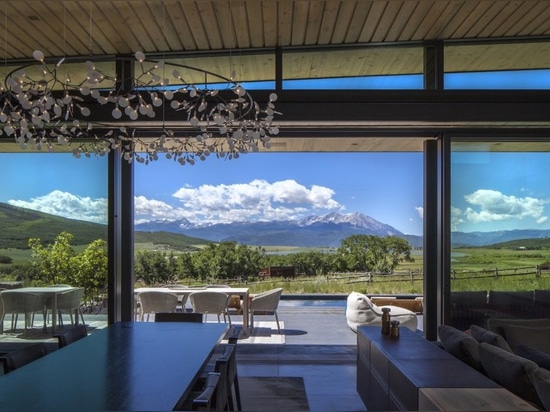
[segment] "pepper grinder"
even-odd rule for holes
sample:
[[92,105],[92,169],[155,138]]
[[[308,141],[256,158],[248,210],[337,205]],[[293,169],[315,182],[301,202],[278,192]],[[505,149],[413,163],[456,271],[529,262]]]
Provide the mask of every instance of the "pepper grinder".
[[382,309],[382,328],[381,330],[382,334],[388,335],[390,334],[391,318],[390,313],[391,309],[386,307],[385,307],[383,308]]

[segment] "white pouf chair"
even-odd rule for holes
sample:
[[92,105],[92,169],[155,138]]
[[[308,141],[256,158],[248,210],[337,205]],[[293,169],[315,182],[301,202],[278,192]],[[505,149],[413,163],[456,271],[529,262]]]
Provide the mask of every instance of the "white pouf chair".
[[382,308],[387,307],[391,309],[390,314],[392,320],[398,320],[401,327],[406,327],[416,332],[417,327],[417,317],[415,313],[407,309],[394,306],[376,306],[366,295],[356,292],[351,292],[347,299],[346,314],[347,323],[352,330],[356,332],[358,326],[368,325],[370,326],[377,325],[381,325]]

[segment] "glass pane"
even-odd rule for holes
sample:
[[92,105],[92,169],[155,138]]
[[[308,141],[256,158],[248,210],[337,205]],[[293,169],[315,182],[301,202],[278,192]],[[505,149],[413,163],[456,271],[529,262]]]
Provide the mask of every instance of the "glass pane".
[[326,89],[335,88],[358,89],[421,89],[423,85],[423,49],[414,47],[402,48],[335,49],[321,51],[296,53],[291,51],[283,55],[283,88],[313,88]]
[[451,324],[464,330],[469,329],[471,325],[486,327],[490,318],[535,318],[550,317],[550,308],[546,295],[550,287],[550,257],[549,246],[550,226],[548,201],[550,193],[547,183],[550,178],[550,142],[464,142],[456,141],[452,144],[451,165],[451,241],[452,246],[451,263]]
[[[446,89],[550,89],[550,42],[533,42],[528,43],[484,44],[447,46],[444,51],[445,73],[444,83]],[[510,55],[514,55],[514,59],[509,59]]]
[[[262,54],[252,55],[235,53],[230,55],[224,56],[187,57],[175,59],[165,59],[166,64],[163,72],[163,76],[168,78],[171,85],[177,85],[178,81],[173,76],[173,71],[177,70],[186,83],[200,86],[206,84],[213,84],[222,83],[229,79],[233,79],[239,83],[252,83],[259,82],[274,81],[275,75],[275,54]],[[141,70],[140,66],[136,64],[136,71]]]
[[[16,152],[8,153],[3,150],[0,154],[0,174],[4,177],[0,194],[0,220],[2,228],[0,235],[0,288],[21,290],[25,287],[39,288],[32,293],[53,293],[49,288],[55,285],[67,285],[84,289],[79,308],[87,325],[95,325],[89,330],[107,325],[107,157],[75,158],[69,153],[44,153]],[[41,310],[35,314],[33,322],[25,329],[24,314],[19,313],[18,321],[12,330],[11,320],[17,312],[5,308],[4,333],[15,339],[51,340],[55,320],[57,328],[61,325],[53,307],[48,306],[48,312],[44,320]],[[67,326],[76,321],[64,307],[62,314],[63,325]],[[45,333],[42,327],[45,322],[47,329]]]

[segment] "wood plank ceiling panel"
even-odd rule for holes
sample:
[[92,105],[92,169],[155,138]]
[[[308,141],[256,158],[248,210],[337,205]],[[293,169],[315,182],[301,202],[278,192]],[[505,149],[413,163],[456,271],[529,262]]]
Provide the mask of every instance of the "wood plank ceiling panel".
[[[372,6],[372,2],[363,2],[360,1],[356,2],[356,6],[350,21],[346,27],[348,27],[346,37],[344,43],[356,43],[361,41],[361,35],[369,14]],[[344,20],[343,24],[347,23]]]
[[347,1],[349,2],[340,2],[339,8],[334,25],[334,28],[332,32],[331,44],[341,44],[346,42],[346,39],[351,29],[350,27],[354,14],[358,12],[357,6],[357,2]]
[[187,13],[183,8],[183,4],[179,1],[174,1],[167,4],[168,11],[168,16],[171,21],[171,26],[174,31],[174,36],[177,36],[181,44],[182,50],[197,50],[197,45],[187,18]]
[[304,44],[313,45],[320,44],[320,34],[322,21],[324,13],[324,2],[320,1],[312,1],[309,5],[307,18],[305,26],[306,28],[304,39]]
[[391,30],[394,25],[396,17],[402,5],[402,2],[387,2],[386,6],[380,18],[379,24],[377,25],[376,29],[372,35],[371,41],[377,43],[385,41],[388,41],[388,34]]
[[[260,2],[251,2],[245,6],[247,16],[246,18],[249,23],[250,47],[257,48],[266,47],[266,43],[265,39],[266,35],[266,27],[264,23],[263,9]],[[273,18],[268,20],[274,20]]]
[[129,50],[139,51],[140,43],[136,35],[131,30],[125,30],[124,35],[120,35],[121,29],[116,30],[116,26],[121,21],[125,20],[127,6],[120,10],[116,1],[108,4],[102,4],[94,3],[91,5],[85,4],[89,6],[86,16],[89,21],[87,25],[88,32],[86,37],[89,39],[91,29],[91,38],[88,48],[90,54],[101,55],[115,55],[125,53]]
[[372,42],[373,37],[379,25],[386,7],[386,2],[377,1],[372,3],[372,6],[366,19],[362,30],[359,37],[358,42],[365,43]]
[[[298,2],[293,5],[292,9],[291,20],[290,20],[292,29],[291,32],[290,45],[295,46],[300,46],[306,44],[306,36],[309,23],[309,8],[310,10],[309,2]],[[284,24],[282,27],[282,31],[286,31]]]
[[397,12],[393,23],[389,29],[386,36],[385,41],[391,42],[395,42],[403,40],[402,36],[417,6],[417,2],[410,1],[408,2],[403,2],[403,3]]
[[342,1],[327,1],[322,15],[322,20],[320,26],[317,44],[333,44],[334,33],[339,12]]

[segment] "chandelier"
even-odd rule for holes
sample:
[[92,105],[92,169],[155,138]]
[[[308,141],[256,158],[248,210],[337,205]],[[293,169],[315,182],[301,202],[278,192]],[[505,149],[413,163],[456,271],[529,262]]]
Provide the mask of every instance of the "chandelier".
[[[276,93],[271,93],[265,107],[261,107],[242,85],[229,78],[194,67],[160,61],[148,60],[143,52],[135,52],[135,74],[130,79],[122,80],[98,70],[92,61],[85,62],[86,80],[75,82],[61,70],[65,58],[55,63],[46,63],[43,52],[36,50],[33,54],[34,62],[18,68],[6,75],[5,88],[0,89],[0,135],[11,137],[24,149],[30,146],[37,149],[53,151],[56,145],[68,145],[75,157],[96,155],[101,156],[118,149],[123,159],[147,164],[163,156],[182,164],[194,165],[197,159],[204,160],[210,155],[230,159],[237,158],[242,154],[258,151],[260,147],[269,149],[271,137],[278,135],[279,129],[273,124],[274,116],[282,114],[275,111]],[[199,85],[187,83],[185,73],[189,70],[201,72],[205,81]],[[140,121],[155,119],[159,125],[154,132],[140,127]],[[178,119],[168,126],[165,120],[167,111],[172,111],[171,119]],[[95,111],[103,113],[100,120]],[[172,79],[165,75],[169,72]]]

